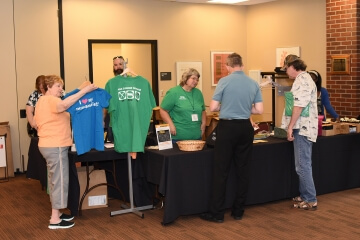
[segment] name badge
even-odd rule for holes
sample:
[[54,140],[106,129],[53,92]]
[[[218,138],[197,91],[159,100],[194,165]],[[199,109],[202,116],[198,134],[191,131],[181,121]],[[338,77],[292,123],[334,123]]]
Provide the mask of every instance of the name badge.
[[198,121],[199,119],[198,118],[198,114],[193,114],[191,115],[192,121]]

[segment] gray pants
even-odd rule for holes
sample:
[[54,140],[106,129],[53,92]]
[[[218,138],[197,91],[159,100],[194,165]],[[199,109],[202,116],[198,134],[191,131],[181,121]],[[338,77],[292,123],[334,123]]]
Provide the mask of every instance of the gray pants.
[[53,209],[62,209],[67,207],[68,197],[69,175],[69,170],[68,147],[39,147],[40,152],[46,160],[47,164],[48,176],[48,184],[51,204]]

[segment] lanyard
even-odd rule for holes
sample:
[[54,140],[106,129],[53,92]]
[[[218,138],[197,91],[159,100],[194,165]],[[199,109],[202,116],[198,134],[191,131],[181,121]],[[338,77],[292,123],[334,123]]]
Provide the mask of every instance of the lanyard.
[[190,101],[188,93],[182,88],[185,93],[187,96],[188,101],[189,101],[193,111],[194,113],[194,103],[193,90],[191,90],[192,96],[192,100],[193,100],[192,104],[191,101]]

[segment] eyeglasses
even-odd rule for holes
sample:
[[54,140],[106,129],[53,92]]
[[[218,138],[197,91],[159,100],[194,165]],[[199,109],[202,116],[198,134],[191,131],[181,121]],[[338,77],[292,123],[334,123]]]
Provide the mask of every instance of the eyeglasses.
[[113,59],[113,60],[118,59],[116,58],[123,59],[124,60],[123,56],[115,56]]

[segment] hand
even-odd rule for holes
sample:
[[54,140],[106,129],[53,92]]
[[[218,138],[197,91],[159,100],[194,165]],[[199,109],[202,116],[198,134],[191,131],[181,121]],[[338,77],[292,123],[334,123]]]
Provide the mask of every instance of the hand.
[[97,86],[93,84],[90,84],[86,86],[81,90],[83,90],[87,93],[91,92],[98,88]]
[[175,136],[176,134],[176,128],[173,124],[169,124],[170,130],[171,135]]
[[334,120],[338,123],[340,122],[340,117],[339,117]]
[[289,141],[293,141],[294,139],[293,133],[293,129],[292,128],[288,128],[287,133],[287,140]]
[[37,125],[34,119],[30,124],[31,127],[37,130]]
[[91,84],[91,82],[87,80],[83,82],[78,88],[80,90],[87,86]]
[[205,132],[205,129],[206,125],[204,124],[205,125],[201,125],[201,136],[203,136]]

